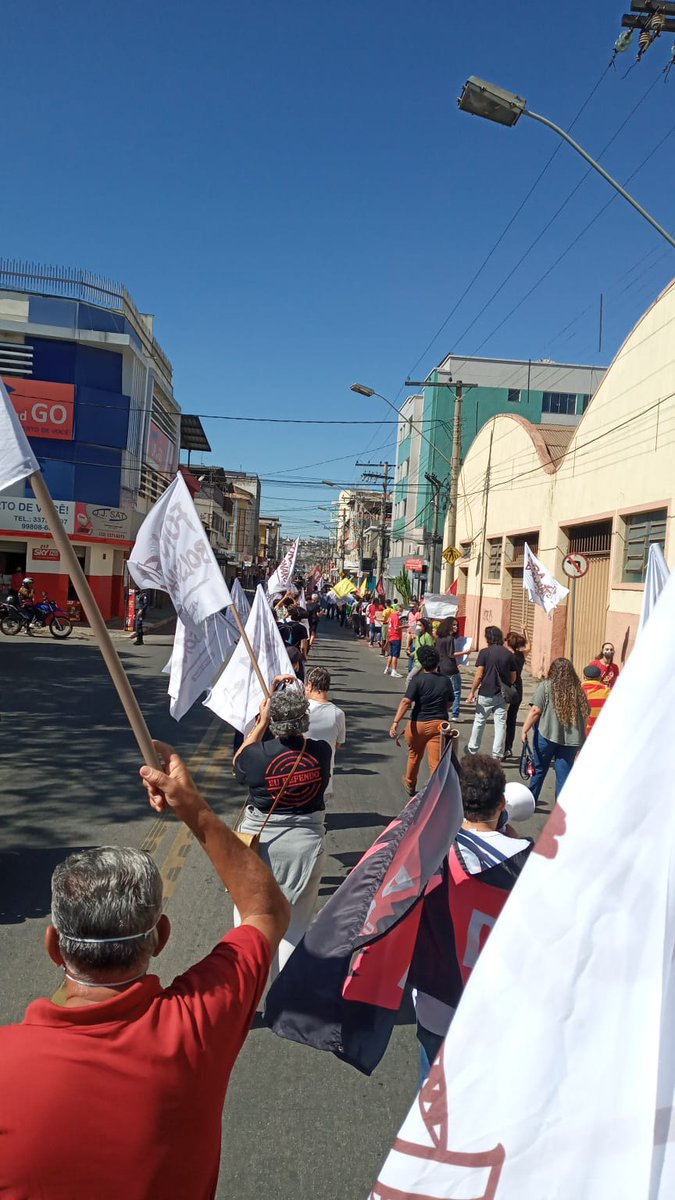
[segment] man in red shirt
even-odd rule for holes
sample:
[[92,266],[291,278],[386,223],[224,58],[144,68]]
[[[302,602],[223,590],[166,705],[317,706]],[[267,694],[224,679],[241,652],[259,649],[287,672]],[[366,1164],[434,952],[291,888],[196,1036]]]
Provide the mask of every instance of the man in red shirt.
[[612,689],[620,672],[618,667],[614,662],[615,648],[612,643],[604,642],[599,656],[590,664],[600,668],[601,672],[601,682]]
[[52,924],[46,932],[46,948],[54,962],[65,969],[66,997],[61,1006],[42,998],[29,1005],[23,1022],[0,1030],[0,1195],[9,1200],[71,1200],[75,1195],[98,1200],[207,1200],[215,1196],[219,1170],[222,1112],[231,1070],[249,1030],[278,944],[288,925],[289,907],[267,867],[216,816],[197,790],[184,763],[170,746],[154,743],[165,769],[140,768],[151,806],[159,813],[170,807],[201,844],[240,913],[242,926],[228,933],[210,953],[165,989],[147,967],[168,941],[171,926],[162,911],[162,882],[155,862],[145,851],[109,846],[77,852],[56,868],[52,881]]

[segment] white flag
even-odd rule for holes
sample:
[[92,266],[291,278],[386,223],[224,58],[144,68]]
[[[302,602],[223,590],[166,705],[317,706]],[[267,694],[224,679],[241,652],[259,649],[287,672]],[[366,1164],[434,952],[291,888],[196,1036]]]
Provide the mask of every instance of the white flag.
[[295,542],[289,549],[279,565],[267,582],[267,590],[270,595],[286,592],[292,582],[299,542],[297,538]]
[[671,576],[562,792],[561,797],[478,960],[433,1070],[408,1116],[372,1192],[372,1200],[470,1197],[514,1200],[672,1200],[675,1189],[675,812],[671,749],[675,741],[675,709],[667,703],[654,712],[654,697],[669,695],[675,670],[675,577]]
[[662,591],[666,584],[670,574],[661,546],[655,543],[650,545],[649,549],[642,609],[638,632],[643,629]]
[[246,595],[239,579],[235,578],[231,590],[232,600],[244,625],[251,611],[251,606]]
[[[244,643],[240,640],[230,660],[205,701],[205,705],[225,721],[242,732],[254,721],[264,696]],[[283,674],[294,675],[293,668],[273,615],[266,600],[264,586],[259,584],[245,629],[264,678],[269,685],[276,675]]]
[[180,721],[202,693],[209,690],[228,655],[239,639],[239,632],[229,616],[218,612],[208,617],[198,626],[190,625],[186,627],[181,620],[177,619],[172,656],[163,671],[170,674],[168,691],[170,698],[170,713],[175,720]]
[[2,380],[0,378],[0,491],[8,488],[40,469]]
[[433,620],[441,620],[450,617],[456,616],[459,606],[459,602],[458,598],[452,595],[425,593],[424,598],[423,610],[426,618]]
[[525,560],[523,574],[523,586],[528,592],[530,602],[542,607],[548,616],[568,594],[569,589],[560,584],[546,567],[535,556],[527,543],[524,544]]
[[139,587],[167,591],[182,622],[197,625],[213,613],[231,604],[231,597],[182,475],[179,474],[149,512],[140,529],[128,563],[130,573]]

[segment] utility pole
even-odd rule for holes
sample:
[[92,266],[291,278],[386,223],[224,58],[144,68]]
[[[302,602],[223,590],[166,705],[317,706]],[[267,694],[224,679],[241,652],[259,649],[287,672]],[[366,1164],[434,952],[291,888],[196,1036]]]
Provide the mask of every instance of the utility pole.
[[437,582],[436,578],[438,554],[438,546],[442,539],[439,535],[438,529],[439,523],[441,493],[444,485],[435,474],[425,473],[425,477],[433,489],[433,516],[431,542],[429,560],[429,578],[427,584],[427,590],[435,593]]
[[389,484],[389,470],[394,465],[388,462],[372,463],[356,462],[356,466],[383,468],[382,473],[368,471],[363,473],[363,479],[367,481],[381,481],[383,486],[380,513],[380,534],[378,550],[377,571],[377,581],[383,578],[384,566],[387,555],[387,508]]

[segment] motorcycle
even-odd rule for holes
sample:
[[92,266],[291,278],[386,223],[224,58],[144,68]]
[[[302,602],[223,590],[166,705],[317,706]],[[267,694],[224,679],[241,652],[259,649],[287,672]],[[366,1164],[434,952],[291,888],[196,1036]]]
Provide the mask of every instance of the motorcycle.
[[73,625],[69,617],[54,601],[47,598],[44,592],[42,601],[35,605],[35,613],[28,613],[17,605],[11,597],[7,597],[0,608],[0,632],[7,636],[16,636],[24,627],[28,633],[30,628],[48,628],[52,636],[58,639],[65,639],[72,633]]

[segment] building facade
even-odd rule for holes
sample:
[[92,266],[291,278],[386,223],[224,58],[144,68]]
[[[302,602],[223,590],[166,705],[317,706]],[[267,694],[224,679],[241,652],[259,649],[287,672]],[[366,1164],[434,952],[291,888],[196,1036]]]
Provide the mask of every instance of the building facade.
[[260,516],[259,521],[259,535],[258,564],[265,574],[273,570],[280,560],[281,520],[278,516]]
[[[675,327],[675,282],[655,301],[624,342],[577,427],[537,425],[517,415],[497,415],[480,430],[461,469],[456,537],[463,554],[457,566],[460,612],[468,632],[481,639],[485,624],[518,629],[527,626],[532,640],[531,666],[535,676],[544,674],[554,657],[564,654],[572,658],[579,672],[595,656],[606,638],[615,644],[618,665],[624,662],[635,642],[643,600],[648,546],[658,542],[671,565],[674,557],[671,523],[675,509],[675,476],[672,465],[675,406],[672,365],[672,332]],[[530,604],[522,585],[524,542],[571,592],[548,619],[543,610]],[[562,570],[563,558],[569,553],[582,555],[588,569],[571,585]]]
[[[0,373],[39,462],[49,488],[105,619],[123,614],[126,583],[125,563],[142,518],[176,473],[180,444],[180,411],[173,395],[171,364],[154,337],[152,316],[140,313],[125,287],[82,271],[0,262]],[[27,482],[0,495],[0,571],[5,581],[17,567],[34,577],[37,594],[44,590],[63,607],[70,605],[77,614],[77,599]]]
[[438,529],[438,564],[442,547],[440,535],[445,521],[450,484],[456,397],[454,387],[434,386],[437,381],[463,381],[461,459],[464,460],[480,429],[498,413],[515,413],[537,425],[577,426],[604,376],[605,368],[540,361],[464,358],[449,354],[432,374],[430,385],[404,402],[398,425],[397,456],[391,532],[391,550],[387,573],[391,581],[400,573],[407,557],[421,560],[418,583],[426,584],[433,535],[434,486],[426,476],[434,478],[442,485]]
[[[379,549],[383,537],[382,508],[383,496],[381,492],[358,489],[347,489],[340,492],[336,509],[337,515],[336,533],[337,545],[337,560],[339,569],[350,572],[371,574],[376,572]],[[387,497],[385,501],[384,526],[385,537],[388,533],[391,514],[391,502]]]

